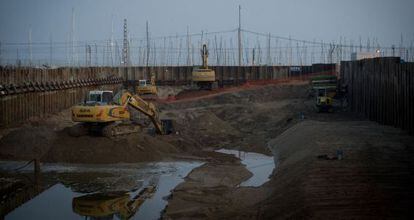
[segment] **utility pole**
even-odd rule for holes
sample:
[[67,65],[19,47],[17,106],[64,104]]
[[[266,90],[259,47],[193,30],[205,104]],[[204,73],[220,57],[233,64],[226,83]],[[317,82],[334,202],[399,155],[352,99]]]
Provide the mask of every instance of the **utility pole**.
[[166,59],[166,37],[164,37],[163,40],[163,54],[162,58],[163,57],[162,61],[162,65],[165,66],[166,66],[166,62],[167,64]]
[[395,57],[395,45],[392,45],[392,57]]
[[128,64],[128,40],[127,36],[128,38],[127,31],[127,19],[124,19],[124,25],[123,42],[123,47],[122,60],[122,64],[126,67]]
[[114,16],[112,13],[111,20],[111,32],[110,49],[110,53],[111,65],[113,68],[114,64]]
[[21,64],[19,54],[19,50],[17,47],[16,51],[17,49],[16,54],[16,64],[19,68]]
[[73,66],[74,64],[74,55],[75,51],[74,44],[74,37],[75,21],[74,8],[72,8],[71,26],[71,32],[70,36],[71,44],[71,51],[70,66]]
[[253,48],[252,51],[252,66],[255,66],[255,48]]
[[149,63],[150,49],[149,34],[149,28],[148,21],[146,21],[146,44],[147,48],[146,55],[146,66],[148,69]]
[[50,34],[50,54],[49,61],[49,65],[52,66],[53,51],[53,43],[52,34]]
[[191,62],[190,49],[190,43],[191,45],[190,41],[189,30],[189,26],[187,26],[187,43],[186,41],[187,45],[187,66],[191,66]]
[[328,61],[331,65],[333,62],[333,54],[335,50],[336,45],[332,43],[331,45],[330,43],[329,57],[329,61]]
[[177,62],[177,66],[181,65],[180,64],[181,58],[182,42],[182,38],[180,38],[179,45],[179,49]]
[[195,62],[194,52],[196,50],[194,49],[194,45],[192,42],[191,47],[191,62],[193,66]]
[[85,64],[87,67],[91,66],[92,62],[91,61],[92,56],[91,55],[91,46],[86,44],[86,48],[84,49],[86,49],[85,53],[86,51],[85,56]]
[[29,30],[28,36],[29,46],[29,66],[32,66],[32,29],[30,25]]
[[105,45],[102,45],[102,66],[103,66],[107,65],[105,64],[106,62],[106,58],[105,60],[106,57],[105,55],[106,53],[105,49],[106,51],[105,47],[106,49]]
[[89,66],[88,65],[88,46],[89,45],[85,44],[85,67]]
[[218,35],[215,35],[214,38],[214,44],[216,45],[214,45],[216,60],[216,65],[220,65],[220,62],[218,52],[217,36]]
[[241,7],[239,4],[239,18],[238,35],[238,65],[241,66],[242,64],[242,50],[241,33]]
[[401,32],[400,38],[399,51],[399,55],[401,59],[403,58],[404,48],[403,49],[404,45],[403,40],[403,35]]
[[98,66],[98,47],[96,43],[95,44],[95,66]]
[[288,50],[289,48],[288,59],[288,65],[291,66],[292,66],[292,61],[293,63],[292,58],[293,58],[292,53],[293,55],[292,43],[291,36],[289,36],[289,43]]
[[316,43],[314,38],[311,51],[311,64],[310,62],[311,65],[315,63],[315,49]]
[[238,37],[238,69],[236,75],[236,85],[240,84],[239,83],[239,73],[241,72],[242,58],[242,50],[241,33],[241,5],[239,5],[239,14]]
[[324,43],[322,39],[321,44],[321,63],[325,63],[325,58]]
[[119,56],[119,49],[118,44],[115,40],[115,49],[114,53],[115,57],[114,58],[115,62],[115,66],[119,66],[119,59],[120,61]]
[[297,54],[297,64],[298,66],[302,66],[302,62],[301,55],[300,51],[299,42],[296,42],[296,46],[297,52],[296,50]]
[[2,46],[1,48],[2,45],[0,40],[0,67],[2,64]]
[[272,62],[271,55],[271,49],[270,51],[271,43],[271,35],[269,32],[268,37],[267,52],[267,65],[269,66],[273,65],[270,63]]

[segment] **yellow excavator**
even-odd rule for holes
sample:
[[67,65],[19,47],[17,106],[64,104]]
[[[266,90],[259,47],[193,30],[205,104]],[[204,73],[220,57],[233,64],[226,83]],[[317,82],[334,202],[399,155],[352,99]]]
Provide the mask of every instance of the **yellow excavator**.
[[322,89],[318,89],[317,93],[316,102],[316,106],[317,112],[333,112],[333,99],[329,94],[326,88],[320,88]]
[[156,186],[147,186],[131,199],[129,194],[125,192],[99,193],[93,194],[77,197],[72,200],[72,208],[74,212],[82,216],[88,217],[92,219],[113,219],[114,214],[120,219],[130,219],[138,210],[143,203],[154,195],[156,191]]
[[208,54],[209,54],[206,43],[205,45],[204,43],[201,51],[202,61],[202,67],[197,68],[193,70],[192,75],[192,82],[197,85],[199,89],[204,89],[208,90],[215,89],[219,86],[216,80],[215,71],[211,69],[208,68]]
[[133,95],[129,92],[123,89],[114,96],[112,91],[98,90],[100,91],[90,91],[86,100],[82,103],[72,107],[72,121],[81,123],[74,126],[69,130],[69,134],[73,136],[80,136],[89,133],[97,133],[107,137],[117,136],[124,134],[139,132],[142,130],[142,126],[133,122],[131,118],[131,113],[128,107],[131,107],[147,116],[151,121],[157,134],[169,134],[172,128],[170,120],[160,120],[158,111],[155,105],[142,99],[138,95]]
[[137,87],[136,88],[137,93],[142,99],[147,100],[155,100],[158,98],[158,94],[157,87],[155,82],[155,78],[156,78],[154,73],[152,73],[151,76],[151,80],[139,80],[139,83]]
[[311,82],[312,90],[316,95],[316,101],[315,105],[317,112],[333,112],[334,110],[333,103],[335,95],[336,97],[337,91],[337,78],[336,76],[328,75],[323,75],[319,76],[315,76],[311,78]]

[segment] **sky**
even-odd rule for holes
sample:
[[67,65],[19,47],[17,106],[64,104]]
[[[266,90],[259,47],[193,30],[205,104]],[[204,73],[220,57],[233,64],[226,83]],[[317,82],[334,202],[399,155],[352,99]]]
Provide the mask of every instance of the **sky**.
[[337,42],[341,37],[358,43],[360,39],[377,38],[379,43],[383,46],[399,45],[402,35],[406,46],[414,40],[414,30],[413,26],[414,16],[414,0],[276,0],[140,0],[0,0],[0,42],[4,45],[8,43],[27,43],[30,28],[32,42],[49,42],[51,38],[56,42],[64,42],[70,40],[72,8],[74,9],[75,21],[75,40],[80,41],[107,40],[111,38],[111,24],[113,19],[114,39],[122,39],[123,19],[128,19],[129,36],[139,38],[145,36],[145,22],[149,22],[151,36],[166,36],[186,33],[188,26],[190,34],[211,31],[231,30],[237,28],[238,22],[238,5],[242,7],[242,28],[248,30],[280,36],[312,41]]
[[75,11],[75,39],[80,40],[99,40],[111,38],[111,19],[114,19],[114,32],[115,38],[122,38],[122,23],[124,18],[128,19],[129,32],[133,36],[145,36],[145,22],[149,21],[151,35],[160,36],[186,33],[187,25],[191,32],[229,30],[237,27],[238,19],[238,5],[242,6],[242,28],[282,36],[291,36],[299,39],[332,41],[337,39],[341,36],[351,39],[377,37],[381,43],[389,45],[400,41],[401,33],[407,39],[414,39],[413,18],[414,1],[410,0],[305,0],[245,0],[212,0],[206,1],[192,0],[77,0],[0,0],[0,41],[5,42],[28,42],[28,30],[32,27],[32,42],[44,41],[48,42],[51,35],[54,41],[66,41],[70,32],[72,7]]

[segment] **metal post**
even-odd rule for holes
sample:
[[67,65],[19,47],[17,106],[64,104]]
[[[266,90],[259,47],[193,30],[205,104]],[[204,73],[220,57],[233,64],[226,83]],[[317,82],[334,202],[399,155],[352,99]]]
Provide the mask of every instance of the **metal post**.
[[123,45],[122,62],[125,67],[128,65],[128,47],[127,30],[127,19],[124,19],[124,26]]
[[53,52],[53,42],[52,35],[50,35],[50,52],[49,65],[52,66]]
[[241,7],[239,4],[239,18],[238,35],[238,70],[236,74],[236,85],[240,84],[239,83],[239,75],[241,71],[242,59],[242,50],[241,33]]
[[35,188],[37,192],[40,192],[41,191],[41,187],[40,176],[41,172],[40,163],[40,159],[37,158],[33,160],[34,164],[34,172]]
[[146,41],[147,45],[146,58],[146,65],[145,78],[149,79],[149,68],[148,70],[149,66],[149,62],[150,50],[149,33],[149,25],[147,20],[146,23]]
[[238,65],[241,66],[242,64],[242,50],[241,33],[241,7],[239,4],[239,18],[238,35]]
[[29,66],[32,66],[32,29],[30,26],[29,30],[29,34],[28,38],[30,39],[28,39],[29,43]]

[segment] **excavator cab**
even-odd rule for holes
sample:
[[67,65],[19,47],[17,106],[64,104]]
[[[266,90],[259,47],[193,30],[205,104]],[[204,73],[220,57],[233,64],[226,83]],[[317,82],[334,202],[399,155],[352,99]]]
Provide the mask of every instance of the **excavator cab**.
[[100,104],[102,105],[111,103],[113,99],[113,92],[111,91],[104,91],[100,90],[102,91],[90,91],[87,98],[85,102],[87,104]]
[[149,85],[150,85],[150,81],[148,80],[139,80],[139,86],[141,87],[145,87]]

